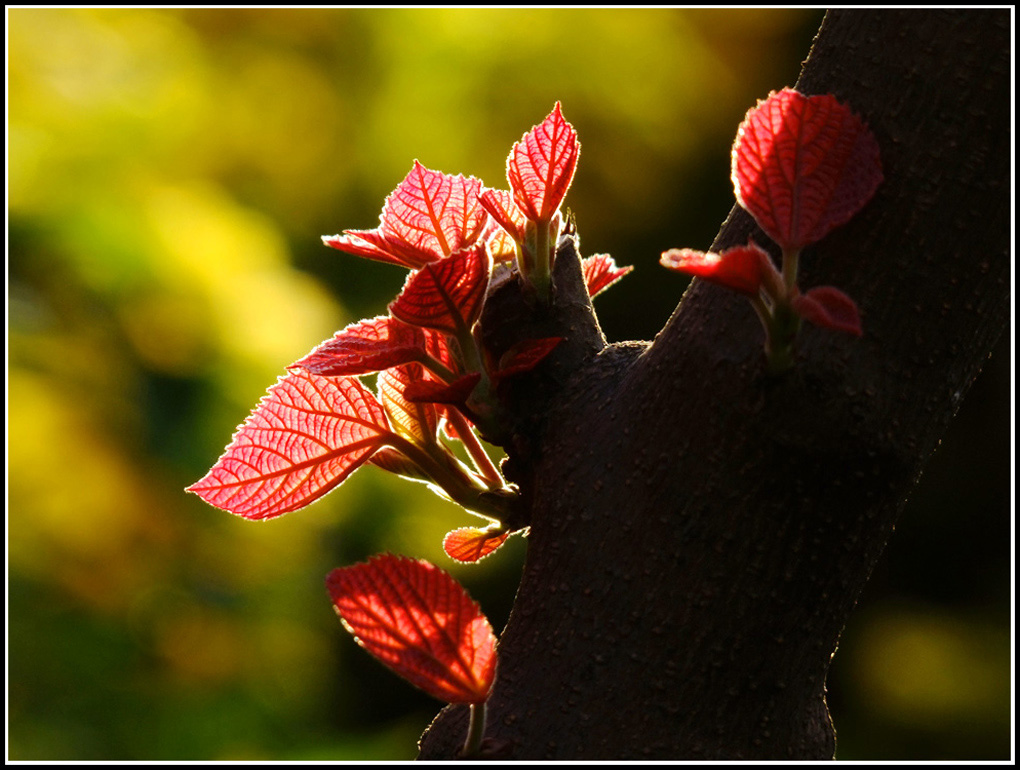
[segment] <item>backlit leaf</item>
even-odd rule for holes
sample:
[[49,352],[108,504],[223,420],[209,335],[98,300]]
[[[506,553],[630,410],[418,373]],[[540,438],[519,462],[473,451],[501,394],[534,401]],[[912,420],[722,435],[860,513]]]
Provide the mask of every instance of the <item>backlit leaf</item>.
[[410,275],[401,293],[389,307],[392,315],[407,323],[452,334],[469,330],[480,313],[491,270],[491,259],[483,243],[463,250],[446,259],[426,265]]
[[327,245],[357,255],[399,264],[416,269],[425,264],[447,257],[479,240],[488,218],[477,198],[483,187],[478,179],[461,175],[453,176],[430,170],[415,160],[412,170],[386,199],[380,219],[380,226],[374,230],[350,230],[341,235],[322,238]]
[[380,373],[377,384],[379,396],[391,424],[397,432],[420,444],[433,441],[437,431],[438,417],[436,408],[432,403],[408,400],[404,391],[410,385],[420,382],[428,382],[425,371],[419,363],[411,363],[405,365],[394,367]]
[[582,271],[589,297],[593,298],[633,270],[633,266],[617,267],[612,256],[605,254],[597,254],[583,259],[581,263]]
[[366,563],[333,570],[325,580],[335,608],[343,624],[359,644],[397,674],[436,698],[451,703],[480,703],[486,700],[494,682],[497,662],[493,629],[478,606],[449,574],[429,563],[386,554],[373,557]]
[[501,546],[511,534],[507,531],[472,528],[462,528],[447,533],[443,542],[443,547],[446,553],[453,559],[460,562],[473,563],[489,555]]
[[479,202],[505,232],[518,242],[523,243],[525,236],[526,217],[514,201],[513,194],[504,190],[485,188],[479,198]]
[[250,519],[267,519],[306,506],[339,484],[381,446],[391,434],[382,408],[371,392],[356,378],[328,378],[298,370],[279,379],[236,433],[226,450],[206,476],[188,488],[212,505]]
[[422,330],[389,316],[379,316],[352,324],[338,332],[333,338],[319,345],[308,355],[291,365],[289,369],[300,367],[312,373],[328,376],[351,376],[371,373],[419,359],[426,350],[426,339]]
[[448,384],[424,379],[409,383],[405,390],[405,398],[412,402],[425,402],[458,406],[463,406],[465,402],[481,379],[481,374],[476,372],[467,374]]
[[814,288],[803,294],[798,295],[792,302],[793,309],[803,318],[816,325],[860,336],[863,334],[858,309],[854,301],[838,289],[828,286]]
[[561,204],[571,184],[578,160],[580,147],[575,129],[562,116],[560,105],[558,101],[549,116],[514,144],[507,161],[507,175],[515,202],[528,219],[537,222],[549,222]]
[[872,132],[857,115],[831,95],[806,96],[787,87],[749,110],[737,133],[732,154],[732,178],[738,203],[751,213],[764,231],[785,249],[798,249],[818,241],[834,228],[846,222],[869,201],[883,178],[878,144]]
[[752,242],[744,246],[736,246],[718,253],[697,251],[692,249],[671,249],[661,255],[660,262],[663,266],[674,271],[689,274],[723,286],[751,297],[757,297],[767,267],[765,262],[770,259],[769,254]]

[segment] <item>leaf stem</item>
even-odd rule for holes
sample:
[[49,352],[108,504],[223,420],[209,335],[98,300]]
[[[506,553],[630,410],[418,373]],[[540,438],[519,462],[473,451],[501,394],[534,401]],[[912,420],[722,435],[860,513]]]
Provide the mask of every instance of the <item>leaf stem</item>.
[[541,301],[547,304],[551,298],[551,275],[550,242],[549,238],[551,222],[536,222],[535,257],[534,268],[529,278]]
[[783,261],[782,274],[787,292],[787,296],[791,296],[797,282],[800,249],[784,249],[782,256]]
[[[488,519],[500,522],[505,512],[499,505],[499,498],[491,494],[492,489],[474,478],[467,469],[444,447],[437,443],[431,447],[425,448],[396,434],[391,434],[387,439],[387,443],[406,457],[439,487],[443,490],[450,499],[464,508]],[[443,452],[442,458],[450,461],[443,463],[439,457],[435,456],[435,452]]]
[[479,703],[473,703],[469,705],[469,720],[468,733],[461,754],[461,758],[476,758],[479,752],[486,727],[486,700]]
[[452,383],[458,378],[457,374],[446,366],[440,361],[427,353],[422,353],[418,360],[421,364],[438,376],[442,381],[448,384]]
[[463,444],[476,468],[493,489],[502,488],[505,484],[503,477],[479,441],[470,425],[458,408],[448,406],[447,413],[457,432],[458,437]]

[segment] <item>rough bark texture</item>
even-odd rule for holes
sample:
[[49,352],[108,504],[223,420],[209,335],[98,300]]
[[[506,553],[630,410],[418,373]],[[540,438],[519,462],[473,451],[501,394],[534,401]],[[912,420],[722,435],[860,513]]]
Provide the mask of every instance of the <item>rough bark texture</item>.
[[[517,383],[506,399],[520,419],[513,436],[502,437],[510,454],[508,469],[525,493],[531,528],[527,561],[511,618],[500,640],[498,681],[489,705],[490,754],[500,758],[612,759],[831,758],[836,743],[823,696],[826,673],[840,633],[915,481],[1009,318],[1010,11],[870,11],[848,10],[828,13],[796,87],[806,93],[833,93],[863,115],[879,139],[887,179],[864,212],[802,255],[800,286],[837,285],[857,301],[866,331],[862,340],[807,326],[801,332],[796,370],[773,380],[763,373],[762,330],[746,299],[696,281],[656,341],[607,346],[582,297],[572,240],[562,240],[557,261],[558,308],[542,314],[524,300],[512,278],[491,297],[484,320],[488,343],[498,351],[520,336],[547,336],[566,329],[571,337],[536,376]],[[421,738],[421,759],[454,757],[467,729],[466,709],[446,708]],[[744,242],[756,226],[744,212],[734,209],[717,238],[715,249]]]

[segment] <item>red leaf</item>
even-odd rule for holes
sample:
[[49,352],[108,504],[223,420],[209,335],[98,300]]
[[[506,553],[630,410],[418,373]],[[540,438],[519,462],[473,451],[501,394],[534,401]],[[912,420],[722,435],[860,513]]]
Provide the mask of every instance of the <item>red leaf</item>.
[[416,403],[425,402],[439,404],[447,404],[462,407],[480,380],[482,374],[476,372],[465,375],[449,384],[440,382],[425,380],[419,380],[409,383],[405,389],[404,396],[408,401]]
[[597,254],[582,260],[582,271],[589,296],[593,298],[633,270],[633,266],[617,267],[612,256],[605,254]]
[[858,116],[831,95],[805,96],[787,87],[749,110],[737,133],[732,154],[732,177],[738,202],[751,213],[765,232],[785,249],[795,250],[818,241],[833,229],[849,220],[869,201],[883,178],[878,144],[873,134]]
[[426,340],[422,330],[389,316],[379,316],[349,325],[340,331],[331,339],[319,345],[308,355],[291,365],[288,369],[300,367],[310,372],[326,376],[355,376],[378,371],[419,359],[426,350]]
[[378,228],[369,231],[349,230],[342,235],[323,237],[325,244],[349,253],[415,268],[448,256],[475,243],[480,237],[487,220],[486,211],[478,204],[481,182],[473,177],[452,176],[427,169],[416,160],[410,173],[386,199]]
[[480,205],[488,212],[504,231],[519,243],[523,243],[525,236],[526,217],[514,201],[513,195],[509,191],[485,188],[479,198]]
[[835,287],[824,286],[814,288],[803,294],[798,295],[792,302],[793,309],[803,318],[816,325],[860,336],[863,334],[858,308],[853,300]]
[[385,442],[390,433],[383,409],[369,390],[356,378],[326,378],[299,370],[279,379],[236,433],[226,450],[206,476],[188,488],[212,505],[250,519],[270,518],[306,506],[339,484]]
[[576,168],[580,147],[575,129],[562,117],[560,105],[558,101],[549,116],[514,144],[507,161],[507,176],[517,205],[528,219],[537,222],[549,222],[558,209],[570,186]]
[[490,376],[495,383],[506,377],[526,372],[535,368],[564,338],[560,337],[545,338],[524,340],[515,344],[501,356],[498,370]]
[[480,313],[491,270],[491,259],[483,244],[479,243],[448,258],[425,266],[409,276],[401,293],[389,307],[392,315],[407,323],[456,335],[460,331],[468,331]]
[[509,531],[497,531],[494,535],[492,531],[474,528],[462,528],[447,533],[443,542],[443,547],[447,554],[453,559],[460,562],[471,563],[476,562],[489,555],[501,546],[509,536]]
[[417,383],[434,384],[427,380],[422,364],[412,363],[388,369],[380,373],[377,382],[380,399],[392,426],[401,434],[421,445],[433,439],[437,433],[438,417],[436,407],[430,403],[410,400],[405,392]]
[[407,559],[387,554],[373,557],[366,563],[333,570],[325,580],[335,608],[343,624],[360,645],[396,673],[434,697],[450,703],[481,703],[486,700],[494,682],[497,662],[494,631],[478,606],[449,574],[425,561]]
[[690,249],[671,249],[661,255],[660,262],[663,266],[675,271],[689,274],[720,285],[751,297],[756,297],[761,286],[765,269],[765,261],[770,259],[767,252],[750,241],[746,246],[736,246],[718,253],[712,252],[703,252]]

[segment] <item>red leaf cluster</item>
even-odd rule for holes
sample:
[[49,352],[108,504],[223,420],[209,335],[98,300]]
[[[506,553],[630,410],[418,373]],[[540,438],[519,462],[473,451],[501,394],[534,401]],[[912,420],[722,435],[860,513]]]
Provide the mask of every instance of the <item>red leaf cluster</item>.
[[717,254],[677,248],[664,252],[660,261],[665,267],[713,282],[751,298],[768,329],[772,327],[775,308],[781,304],[815,325],[861,335],[859,312],[853,300],[833,287],[821,287],[802,294],[796,284],[798,253],[850,219],[871,199],[883,178],[877,140],[861,118],[831,95],[806,96],[787,87],[751,108],[739,128],[732,150],[732,175],[737,202],[753,216],[765,233],[783,249],[783,270],[780,274],[765,251],[752,242]]

